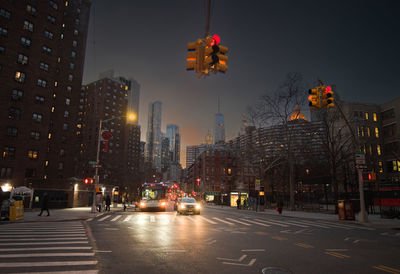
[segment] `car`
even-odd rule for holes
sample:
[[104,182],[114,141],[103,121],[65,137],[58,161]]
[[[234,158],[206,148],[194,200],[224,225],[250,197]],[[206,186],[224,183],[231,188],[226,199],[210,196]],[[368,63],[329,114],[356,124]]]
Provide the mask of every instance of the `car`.
[[147,199],[142,199],[139,204],[139,207],[140,211],[166,211],[167,203],[167,202],[163,200]]
[[177,209],[177,212],[180,214],[186,214],[190,213],[195,214],[200,214],[200,210],[201,208],[199,202],[198,204],[194,198],[184,197],[186,198],[182,198]]
[[178,208],[182,198],[179,198],[175,201],[174,206],[174,211],[177,211]]

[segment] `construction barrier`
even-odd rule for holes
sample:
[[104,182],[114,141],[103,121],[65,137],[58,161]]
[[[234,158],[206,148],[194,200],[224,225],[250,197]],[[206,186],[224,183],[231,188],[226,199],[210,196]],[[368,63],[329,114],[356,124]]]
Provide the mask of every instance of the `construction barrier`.
[[24,210],[23,201],[14,201],[14,205],[11,205],[10,208],[9,219],[10,221],[14,221],[22,219],[24,214]]

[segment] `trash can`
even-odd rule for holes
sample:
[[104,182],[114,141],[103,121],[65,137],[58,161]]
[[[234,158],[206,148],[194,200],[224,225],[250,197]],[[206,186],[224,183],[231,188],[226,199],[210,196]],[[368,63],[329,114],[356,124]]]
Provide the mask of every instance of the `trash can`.
[[351,200],[338,200],[338,214],[339,220],[355,220],[354,208],[353,204]]
[[23,202],[21,201],[14,201],[13,205],[10,205],[9,219],[10,221],[14,221],[19,220],[23,218],[24,212]]

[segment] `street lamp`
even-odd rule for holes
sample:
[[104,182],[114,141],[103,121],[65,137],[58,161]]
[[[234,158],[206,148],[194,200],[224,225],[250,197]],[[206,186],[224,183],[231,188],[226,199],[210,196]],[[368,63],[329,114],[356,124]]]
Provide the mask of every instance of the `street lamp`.
[[129,119],[128,120],[132,121],[136,120],[136,115],[133,113],[129,113],[128,115],[115,117],[103,120],[100,119],[99,122],[98,138],[97,143],[96,165],[95,168],[95,185],[93,193],[93,199],[92,204],[91,213],[95,213],[96,211],[96,190],[99,185],[99,167],[100,147],[101,140],[102,126],[103,122],[107,122],[116,119],[125,117]]

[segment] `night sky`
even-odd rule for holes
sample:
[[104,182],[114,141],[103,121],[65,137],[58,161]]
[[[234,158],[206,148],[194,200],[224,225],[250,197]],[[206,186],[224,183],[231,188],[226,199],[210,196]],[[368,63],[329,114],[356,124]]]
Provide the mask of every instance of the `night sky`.
[[[206,0],[112,0],[92,0],[92,5],[85,61],[84,84],[98,79],[98,73],[114,68],[116,76],[132,77],[141,84],[139,123],[142,127],[142,138],[144,142],[147,125],[147,109],[150,101],[162,101],[162,132],[169,122],[180,126],[182,155],[181,162],[185,164],[185,146],[200,144],[209,130],[213,132],[218,95],[221,101],[221,111],[224,115],[227,141],[237,136],[241,126],[241,115],[246,111],[246,107],[255,104],[262,94],[274,92],[289,72],[302,73],[307,88],[315,84],[318,77],[330,84],[335,84],[342,99],[349,101],[371,103],[382,103],[400,96],[398,80],[400,72],[400,1],[379,1],[277,0],[212,0],[211,23],[210,34],[218,34],[221,38],[221,44],[229,48],[228,73],[213,74],[199,80],[195,71],[186,71],[187,43],[203,37],[205,30]],[[306,108],[303,113],[309,115]]]

